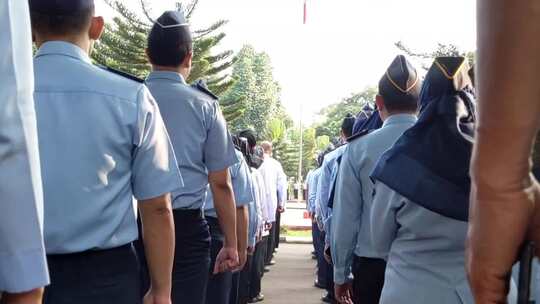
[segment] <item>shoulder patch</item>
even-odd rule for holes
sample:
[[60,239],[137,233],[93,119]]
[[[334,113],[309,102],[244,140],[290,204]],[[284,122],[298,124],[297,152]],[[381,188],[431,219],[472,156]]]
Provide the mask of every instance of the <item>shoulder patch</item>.
[[134,81],[140,83],[144,83],[144,79],[137,77],[128,73],[117,70],[110,67],[104,66],[97,66],[100,68],[111,73],[115,74],[120,76]]
[[349,143],[353,141],[363,137],[369,134],[373,130],[364,130],[348,138],[347,141]]
[[190,86],[200,92],[204,93],[206,95],[215,100],[218,100],[219,98],[219,97],[210,91],[207,86],[204,80],[199,80]]

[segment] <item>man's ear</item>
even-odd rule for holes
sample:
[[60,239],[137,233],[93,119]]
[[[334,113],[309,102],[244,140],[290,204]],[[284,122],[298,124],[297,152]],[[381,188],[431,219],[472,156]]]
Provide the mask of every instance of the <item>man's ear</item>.
[[378,94],[377,93],[375,102],[379,111],[380,112],[384,110],[385,108],[384,98],[380,95]]
[[190,51],[185,57],[183,63],[182,61],[182,66],[185,67],[190,68],[192,67],[193,51]]
[[92,17],[91,23],[89,31],[89,36],[91,40],[99,40],[104,30],[104,25],[105,25],[103,17],[99,16],[95,17]]
[[149,50],[148,48],[145,48],[145,52],[148,62],[151,63],[150,59]]

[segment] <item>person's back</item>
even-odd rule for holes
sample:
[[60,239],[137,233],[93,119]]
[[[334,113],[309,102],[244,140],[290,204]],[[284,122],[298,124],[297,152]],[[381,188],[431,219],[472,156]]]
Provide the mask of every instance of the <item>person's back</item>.
[[[47,252],[58,254],[118,246],[125,240],[137,238],[134,212],[125,212],[132,209],[132,174],[133,149],[143,142],[144,120],[151,119],[154,105],[143,101],[149,96],[147,89],[141,84],[100,69],[92,65],[89,58],[77,46],[64,42],[47,42],[37,52],[35,62],[36,89],[35,94],[43,169],[46,219],[55,222],[54,226],[45,224]],[[107,231],[125,225],[132,227],[114,235],[102,234]],[[59,218],[65,214],[75,215],[76,221]],[[98,227],[91,227],[97,217],[103,224]],[[93,240],[93,244],[87,244],[88,237]],[[153,195],[141,191],[140,195]],[[124,212],[118,214],[118,208]],[[173,185],[171,190],[179,186]]]
[[157,71],[150,74],[145,83],[158,102],[164,120],[171,131],[170,135],[173,146],[181,148],[175,150],[181,172],[189,172],[184,180],[184,186],[173,194],[175,199],[172,205],[176,208],[191,208],[198,205],[206,199],[208,180],[208,170],[212,171],[216,169],[206,155],[206,153],[213,153],[217,151],[207,151],[208,134],[214,127],[215,120],[220,112],[217,100],[213,99],[188,85],[177,73],[162,71]]
[[[407,303],[408,299],[414,298],[416,303],[439,303],[443,304],[474,303],[465,270],[465,241],[468,223],[442,216],[408,200],[392,191],[389,198],[386,194],[374,200],[373,221],[377,223],[372,225],[374,248],[382,254],[388,253],[385,281],[380,303]],[[381,194],[390,190],[383,184],[378,184],[376,188]],[[394,212],[389,213],[388,208]]]
[[[35,57],[35,96],[44,190],[44,229],[45,243],[53,284],[45,290],[45,303],[99,303],[113,299],[117,303],[139,303],[141,299],[138,263],[132,244],[138,237],[133,197],[137,199],[143,225],[144,242],[151,245],[149,264],[158,286],[148,294],[148,298],[170,299],[169,285],[172,262],[173,235],[169,193],[181,186],[182,182],[169,138],[157,106],[146,87],[141,83],[95,67],[88,56],[91,48],[91,40],[97,39],[103,29],[103,19],[94,15],[93,0],[79,0],[66,2],[35,0],[30,2],[33,29],[38,51]],[[102,280],[107,280],[115,288],[101,288]]]
[[[176,250],[173,277],[174,283],[172,297],[174,303],[205,303],[206,290],[210,263],[210,236],[208,224],[203,215],[203,209],[207,191],[212,191],[215,202],[216,215],[224,238],[223,245],[216,258],[216,269],[223,271],[234,270],[239,261],[237,249],[235,206],[234,195],[230,182],[229,167],[239,162],[224,118],[220,110],[217,98],[200,82],[191,88],[186,82],[191,72],[193,53],[193,39],[184,12],[180,11],[167,11],[158,18],[149,33],[147,54],[153,70],[146,79],[146,83],[153,94],[163,114],[164,120],[171,137],[178,163],[183,174],[184,186],[172,193],[177,243],[186,244]],[[245,257],[245,249],[240,256]],[[242,214],[242,221],[247,219]]]
[[[370,217],[374,187],[370,175],[381,155],[394,144],[403,133],[415,124],[417,119],[415,115],[418,105],[418,98],[421,80],[417,72],[403,55],[396,57],[379,82],[379,94],[376,101],[381,117],[384,122],[382,128],[364,136],[360,132],[356,138],[350,139],[342,158],[335,190],[331,242],[334,264],[334,280],[336,284],[336,299],[348,299],[352,293],[356,302],[369,303],[378,303],[384,280],[385,260],[373,248],[370,230],[371,226]],[[354,275],[354,292],[351,292],[352,287],[350,282],[351,268]]]

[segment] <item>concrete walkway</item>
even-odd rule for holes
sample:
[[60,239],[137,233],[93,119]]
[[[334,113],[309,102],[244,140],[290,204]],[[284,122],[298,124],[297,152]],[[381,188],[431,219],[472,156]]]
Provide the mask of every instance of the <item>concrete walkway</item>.
[[310,244],[284,244],[282,243],[276,256],[276,265],[271,266],[271,271],[264,276],[262,286],[262,292],[265,296],[265,301],[260,303],[275,304],[316,304],[323,303],[319,300],[323,295],[324,291],[313,287],[314,279],[315,261],[311,259],[311,252],[314,247]]

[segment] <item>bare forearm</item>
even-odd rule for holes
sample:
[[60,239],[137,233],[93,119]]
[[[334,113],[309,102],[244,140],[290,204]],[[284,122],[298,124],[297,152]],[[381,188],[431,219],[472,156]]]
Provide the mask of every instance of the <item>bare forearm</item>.
[[160,208],[147,209],[140,207],[143,227],[143,238],[148,268],[150,275],[152,291],[156,293],[170,294],[171,288],[172,273],[175,245],[174,219],[173,221],[172,211],[169,200],[167,205]]
[[249,220],[248,209],[246,205],[241,207],[237,208],[236,212],[237,226],[237,231],[238,249],[239,253],[243,252],[243,251],[247,250],[248,242],[248,232]]
[[230,247],[237,248],[237,238],[236,233],[237,229],[236,218],[236,208],[231,184],[226,185],[217,185],[212,188],[213,193],[214,197],[215,207],[221,229],[224,235],[225,241],[225,247]]
[[478,0],[478,81],[479,117],[475,149],[472,162],[472,172],[473,184],[471,198],[471,208],[468,244],[468,264],[469,278],[477,303],[505,303],[509,285],[509,276],[512,266],[518,255],[518,251],[525,238],[534,213],[535,193],[535,186],[530,176],[530,156],[534,139],[540,120],[540,93],[537,82],[537,76],[540,65],[540,40],[536,39],[540,31],[540,11],[536,0],[517,1],[507,0]]
[[0,299],[0,303],[7,304],[42,304],[43,290],[44,289],[41,288],[30,291],[16,294],[12,294],[4,293]]

